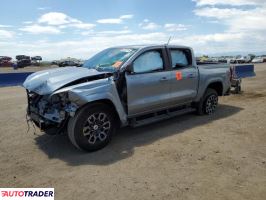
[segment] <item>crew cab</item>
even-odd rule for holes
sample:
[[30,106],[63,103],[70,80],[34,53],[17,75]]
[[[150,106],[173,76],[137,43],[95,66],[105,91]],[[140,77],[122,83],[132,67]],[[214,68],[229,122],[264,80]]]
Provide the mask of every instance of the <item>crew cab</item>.
[[28,104],[27,115],[39,128],[48,134],[60,134],[66,131],[70,140],[77,148],[88,151],[95,151],[106,146],[117,129],[124,126],[140,126],[189,112],[196,112],[201,115],[205,114],[210,115],[215,111],[218,103],[218,97],[227,94],[230,89],[230,68],[228,64],[215,64],[197,65],[192,48],[174,45],[138,45],[107,48],[86,61],[82,67],[71,67],[59,68],[41,71],[30,75],[23,84],[27,92]]

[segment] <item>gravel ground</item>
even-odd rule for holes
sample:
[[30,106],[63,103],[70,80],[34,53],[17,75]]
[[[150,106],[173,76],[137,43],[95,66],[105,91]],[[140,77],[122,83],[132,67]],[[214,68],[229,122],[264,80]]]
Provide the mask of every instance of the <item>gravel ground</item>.
[[193,114],[189,114],[147,126],[134,129],[130,128],[125,128],[119,131],[108,146],[102,150],[92,153],[81,152],[73,147],[66,136],[48,136],[38,132],[35,135],[32,127],[27,134],[27,125],[25,121],[26,97],[22,87],[10,87],[0,88],[0,187],[55,187],[56,199],[118,199],[141,199],[200,199],[205,200],[209,199],[248,200],[264,200],[266,196],[266,90],[266,64],[256,65],[257,77],[243,80],[243,94],[222,97],[217,112],[211,116],[197,116]]

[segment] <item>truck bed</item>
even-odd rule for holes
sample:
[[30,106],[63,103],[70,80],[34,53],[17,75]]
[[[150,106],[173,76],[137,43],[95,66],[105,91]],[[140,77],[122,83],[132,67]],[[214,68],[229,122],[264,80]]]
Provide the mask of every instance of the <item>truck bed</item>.
[[221,63],[205,62],[197,62],[198,67],[201,68],[211,69],[216,68],[229,68],[230,66],[229,64],[225,63]]

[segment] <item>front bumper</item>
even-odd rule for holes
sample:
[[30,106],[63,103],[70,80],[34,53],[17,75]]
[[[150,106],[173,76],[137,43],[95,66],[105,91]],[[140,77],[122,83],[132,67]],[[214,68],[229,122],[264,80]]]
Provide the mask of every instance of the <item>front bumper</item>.
[[28,112],[28,116],[30,119],[31,120],[35,123],[34,124],[42,130],[44,129],[45,125],[44,120],[37,114],[33,112]]

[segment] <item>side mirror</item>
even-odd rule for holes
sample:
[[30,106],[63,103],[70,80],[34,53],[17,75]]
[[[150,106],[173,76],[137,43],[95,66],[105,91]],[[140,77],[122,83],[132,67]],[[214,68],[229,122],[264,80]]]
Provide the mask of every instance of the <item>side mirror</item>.
[[133,64],[130,64],[126,66],[125,71],[129,73],[133,73],[134,72],[133,68]]

